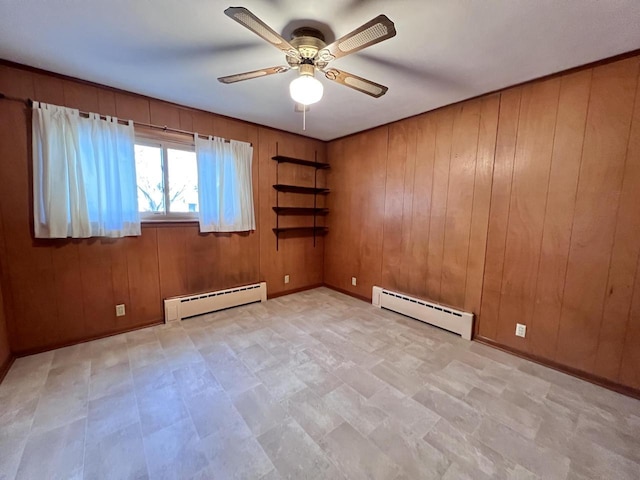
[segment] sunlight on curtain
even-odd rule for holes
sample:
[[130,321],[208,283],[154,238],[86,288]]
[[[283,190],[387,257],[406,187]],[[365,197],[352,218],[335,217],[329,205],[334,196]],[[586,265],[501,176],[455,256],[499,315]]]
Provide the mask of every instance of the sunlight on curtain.
[[33,170],[34,218],[35,236],[39,238],[59,238],[116,237],[140,235],[134,150],[135,137],[133,123],[119,124],[116,118],[108,117],[103,121],[98,114],[91,113],[88,118],[81,117],[78,110],[42,103],[34,102],[32,120],[33,142]]
[[235,232],[255,230],[255,221],[252,186],[252,166],[253,148],[249,143],[234,141],[227,143],[224,139],[216,137],[201,138],[195,133],[195,144],[198,172],[199,218],[201,232]]

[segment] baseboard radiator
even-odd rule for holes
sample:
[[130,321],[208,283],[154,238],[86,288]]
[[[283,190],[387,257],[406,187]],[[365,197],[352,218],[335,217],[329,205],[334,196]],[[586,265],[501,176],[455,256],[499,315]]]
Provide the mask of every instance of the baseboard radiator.
[[183,319],[228,308],[256,302],[264,302],[267,298],[267,287],[265,282],[260,283],[195,295],[168,298],[164,300],[165,322],[179,321]]
[[380,287],[373,286],[372,303],[375,307],[388,309],[458,334],[464,339],[471,340],[473,325],[473,314],[466,312],[456,310],[449,307],[423,300],[403,294],[384,289]]

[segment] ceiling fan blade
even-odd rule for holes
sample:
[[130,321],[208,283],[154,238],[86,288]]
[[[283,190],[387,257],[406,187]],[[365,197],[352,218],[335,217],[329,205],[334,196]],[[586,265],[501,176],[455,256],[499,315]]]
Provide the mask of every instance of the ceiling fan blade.
[[266,24],[247,9],[243,7],[229,7],[223,12],[229,17],[250,30],[266,41],[282,51],[289,56],[300,59],[299,52],[288,42]]
[[393,37],[397,34],[393,23],[390,19],[384,15],[380,15],[348,34],[342,37],[319,51],[316,57],[319,61],[328,62],[334,59],[339,58],[358,51]]
[[379,98],[387,92],[388,87],[382,85],[344,71],[333,68],[329,68],[324,70],[323,71],[326,78],[371,96],[375,98]]
[[291,68],[287,66],[277,66],[258,70],[231,75],[217,78],[222,83],[228,84],[260,77],[275,74],[287,72]]

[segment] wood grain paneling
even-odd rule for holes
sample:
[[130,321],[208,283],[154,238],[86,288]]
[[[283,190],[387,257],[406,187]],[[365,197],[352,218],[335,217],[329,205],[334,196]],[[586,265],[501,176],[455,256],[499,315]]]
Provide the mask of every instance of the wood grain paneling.
[[533,317],[530,324],[529,341],[529,348],[532,353],[547,358],[554,358],[557,341],[557,335],[564,291],[564,285],[575,203],[575,197],[582,154],[582,147],[591,80],[592,70],[588,69],[562,78],[559,95],[551,165],[542,240],[537,278],[536,293]]
[[[435,159],[436,125],[436,119],[430,115],[424,115],[416,118],[417,127],[416,134],[416,158],[413,201],[413,209],[411,221],[412,240],[404,253],[404,263],[403,270],[407,279],[405,284],[397,287],[415,295],[422,296],[427,296],[428,242],[418,241],[429,237],[432,206],[433,176]],[[385,250],[384,259],[390,259]],[[389,281],[389,285],[394,284],[389,280],[382,281]],[[404,276],[397,274],[396,278]]]
[[[493,95],[482,99],[480,118],[475,175],[472,218],[470,230],[464,310],[480,313],[484,271],[489,212],[490,208],[493,164],[496,141],[500,98],[499,95]],[[478,326],[476,322],[476,332]]]
[[[331,164],[328,183],[332,190],[327,199],[330,212],[327,218],[329,232],[326,238],[325,282],[342,290],[370,299],[372,285],[379,284],[382,276],[382,259],[385,201],[386,167],[388,140],[388,127],[383,127],[333,142],[329,146],[328,156]],[[352,286],[351,277],[356,277],[358,285]]]
[[497,333],[500,298],[502,287],[502,280],[510,201],[518,122],[522,88],[518,87],[501,93],[493,173],[492,187],[485,259],[485,267],[480,314],[477,330],[481,336],[494,339]]
[[410,121],[395,123],[389,127],[389,133],[388,156],[395,160],[387,164],[386,173],[383,242],[382,284],[395,286],[404,291],[410,286],[409,276],[405,274],[410,271],[405,262],[407,255],[407,250],[411,244],[415,181],[417,126],[415,119]]
[[[612,357],[611,364],[614,360],[619,359],[618,378],[621,383],[640,389],[640,328],[640,256],[637,249],[637,244],[629,243],[640,239],[640,227],[638,223],[638,194],[640,188],[637,184],[640,166],[640,78],[636,90],[634,113],[627,152],[627,161],[620,213],[623,217],[618,221],[630,222],[620,227],[627,236],[624,242],[631,246],[625,255],[620,255],[630,261],[634,254],[638,257],[635,268],[635,274],[631,283],[623,284],[623,292],[627,293],[627,287],[631,284],[632,296],[630,311],[626,320],[624,315],[615,320],[614,334],[607,334],[602,342],[598,352],[598,358],[605,356]],[[605,313],[601,329],[606,327],[610,309],[606,303]],[[628,273],[631,265],[627,264],[623,266]],[[622,279],[629,282],[631,276]],[[621,344],[623,349],[616,350]],[[624,322],[624,329],[619,328]]]
[[[9,339],[6,322],[6,318],[4,304],[4,296],[2,291],[2,287],[0,284],[0,382],[1,382],[9,368],[13,358],[12,352],[9,343]],[[0,232],[2,232],[1,227]]]
[[167,127],[179,129],[181,128],[180,121],[180,110],[177,106],[168,104],[160,101],[151,100],[149,103],[149,109],[150,123],[157,125],[167,126]]
[[455,113],[452,133],[448,188],[444,229],[442,261],[442,271],[440,291],[440,300],[445,303],[462,307],[464,304],[471,221],[473,201],[481,103],[478,99],[457,106]]
[[427,265],[427,294],[429,298],[439,301],[441,297],[441,286],[445,228],[446,220],[447,196],[449,187],[450,157],[455,107],[450,107],[436,113],[436,132],[435,151],[431,201],[431,211],[428,242]]
[[[268,282],[270,294],[278,294],[284,291],[303,288],[304,286],[321,284],[323,280],[323,265],[325,241],[324,237],[316,237],[315,247],[312,237],[281,235],[276,250],[276,237],[272,230],[278,221],[280,227],[302,225],[313,226],[313,217],[276,218],[276,213],[271,209],[278,204],[283,206],[313,207],[313,195],[286,193],[277,194],[272,185],[279,183],[313,187],[315,172],[313,168],[290,164],[279,164],[271,159],[277,154],[312,161],[327,162],[324,142],[307,140],[297,136],[266,128],[259,128],[259,171],[260,175],[258,204],[260,229],[263,233],[260,237],[260,270],[261,280]],[[317,187],[326,187],[325,172],[318,170]],[[324,207],[327,199],[320,195],[316,197],[318,207]],[[318,225],[324,225],[324,218],[317,217]],[[284,284],[284,275],[289,275],[290,283]],[[241,127],[240,122],[236,122],[235,128]]]
[[[3,193],[0,197],[0,285],[3,289],[8,335],[12,349],[18,354],[69,344],[155,323],[162,319],[162,299],[171,296],[196,293],[267,280],[270,293],[281,293],[323,283],[323,244],[321,238],[315,248],[311,238],[286,239],[277,255],[272,230],[275,224],[271,209],[273,175],[276,163],[266,157],[259,159],[259,152],[275,148],[276,140],[284,154],[313,160],[317,152],[319,161],[325,161],[325,143],[264,128],[264,146],[260,145],[259,127],[245,122],[177,106],[160,101],[44,73],[0,65],[0,91],[7,95],[38,100],[130,119],[249,142],[254,145],[253,182],[258,230],[244,234],[201,234],[196,223],[143,225],[141,236],[122,239],[52,240],[33,239],[32,229],[30,134],[30,113],[25,105],[7,100],[0,103],[0,175],[3,180]],[[309,171],[290,171],[293,180],[309,181]],[[115,317],[115,304],[126,304],[125,317]],[[9,349],[4,349],[0,329],[0,362]],[[285,273],[291,274],[291,283],[284,286],[282,278]],[[293,198],[293,206],[304,201]],[[266,195],[261,209],[261,193]]]
[[4,231],[2,220],[2,215],[0,215],[0,253],[3,253],[0,256],[0,383],[12,363],[13,357],[9,341],[9,335],[6,321],[7,317],[5,305],[5,295],[3,294],[4,286],[8,283],[4,281],[6,276],[1,274],[7,267],[6,259],[4,254],[5,250]]
[[635,98],[635,105],[626,156],[622,188],[620,195],[613,247],[604,304],[604,311],[601,322],[594,373],[605,378],[617,378],[625,344],[625,338],[638,267],[637,266],[640,248],[640,205],[638,193],[640,188],[640,82],[637,83]]
[[514,336],[516,323],[530,324],[533,313],[536,283],[549,179],[560,79],[555,78],[550,80],[529,84],[523,88],[521,97],[513,172],[512,176],[504,260],[498,317],[497,341],[524,350],[528,349],[527,339]]
[[[618,383],[635,389],[640,387],[640,272],[640,111],[639,56],[633,56],[514,87],[493,95],[468,101],[329,143],[329,161],[340,166],[331,173],[329,185],[335,192],[336,210],[328,219],[330,230],[339,234],[335,241],[328,238],[324,281],[337,289],[370,298],[373,283],[476,312],[476,334],[490,343],[540,359],[608,385]],[[371,237],[369,248],[383,257],[367,265],[371,274],[361,290],[348,284],[356,265],[364,263],[364,249],[354,248],[362,234]],[[364,146],[387,135],[386,156],[363,172],[363,159],[369,155]],[[379,249],[380,222],[360,222],[370,215],[366,207],[385,198],[375,218],[383,217],[383,249]],[[515,323],[527,325],[527,338],[515,337]],[[372,171],[385,165],[385,177],[381,182]],[[360,191],[370,192],[365,200],[353,198]]]
[[[329,216],[330,233],[325,261],[325,282],[334,287],[370,299],[373,284],[462,307],[468,304],[477,312],[480,306],[493,157],[497,126],[499,97],[493,95],[488,97],[391,124],[387,127],[339,140],[330,144],[329,157],[339,167],[332,169],[330,185],[336,193],[330,201],[336,202],[337,214]],[[384,190],[384,217],[362,210],[380,200]],[[368,161],[377,170],[369,172],[362,165]],[[357,244],[363,234],[370,239],[369,244]],[[352,275],[359,279],[355,289],[350,283]],[[361,279],[357,274],[364,265],[365,276]],[[376,247],[381,232],[382,250]],[[370,259],[363,258],[369,250],[373,253]],[[367,196],[354,198],[361,190]],[[383,142],[388,136],[388,144],[385,150]],[[372,158],[379,158],[376,165],[371,162]]]
[[636,273],[634,282],[633,297],[630,314],[628,318],[625,331],[624,344],[618,378],[619,382],[640,390],[640,350],[638,347],[640,344],[640,262],[640,257],[636,266]]
[[592,372],[594,368],[616,225],[617,215],[638,75],[638,58],[632,58],[594,69],[578,187],[558,340],[556,360],[570,366]]

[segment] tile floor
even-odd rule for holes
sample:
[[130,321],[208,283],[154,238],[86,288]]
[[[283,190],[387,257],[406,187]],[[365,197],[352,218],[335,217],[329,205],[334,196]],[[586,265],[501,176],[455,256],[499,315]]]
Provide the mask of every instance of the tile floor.
[[17,360],[0,388],[0,479],[93,479],[432,479],[538,478],[549,479],[640,479],[640,402],[445,332],[323,288],[168,325],[154,327]]

